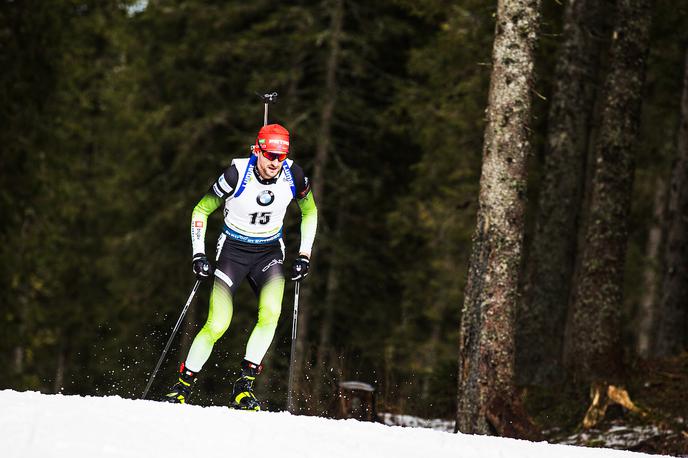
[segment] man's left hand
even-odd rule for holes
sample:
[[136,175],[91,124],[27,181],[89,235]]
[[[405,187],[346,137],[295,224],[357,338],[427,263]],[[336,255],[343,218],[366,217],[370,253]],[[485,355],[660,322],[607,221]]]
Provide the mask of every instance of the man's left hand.
[[305,278],[308,274],[310,262],[308,257],[304,255],[299,255],[295,260],[292,265],[292,273],[291,280],[299,281]]

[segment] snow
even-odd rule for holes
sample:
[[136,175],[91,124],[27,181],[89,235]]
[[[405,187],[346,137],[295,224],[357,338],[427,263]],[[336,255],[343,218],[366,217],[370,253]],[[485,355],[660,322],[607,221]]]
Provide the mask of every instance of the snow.
[[585,448],[474,435],[455,434],[427,429],[398,427],[352,420],[336,420],[269,412],[243,412],[221,407],[206,407],[124,399],[117,397],[89,397],[53,395],[5,390],[0,392],[0,437],[4,438],[2,456],[9,458],[177,457],[181,456],[206,458],[242,456],[275,458],[346,457],[402,458],[406,457],[519,458],[567,458],[571,457],[636,458],[649,455],[616,450]]
[[448,432],[453,432],[454,428],[454,421],[439,419],[425,419],[413,416],[388,413],[381,413],[379,416],[384,424],[392,426],[400,426],[420,428],[428,428]]
[[618,449],[627,449],[632,447],[652,438],[675,434],[675,432],[669,429],[663,430],[656,426],[650,425],[639,425],[629,426],[615,420],[610,428],[603,430],[599,430],[594,428],[574,434],[558,442],[565,444],[595,443],[601,446]]

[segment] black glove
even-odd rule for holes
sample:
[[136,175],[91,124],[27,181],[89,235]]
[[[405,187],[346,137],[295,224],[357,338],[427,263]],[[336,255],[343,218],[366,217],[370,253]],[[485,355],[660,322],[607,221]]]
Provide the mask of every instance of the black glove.
[[303,255],[299,255],[295,260],[292,265],[292,273],[291,280],[298,281],[304,279],[308,275],[309,267],[310,263],[309,258]]
[[199,280],[203,280],[211,276],[213,272],[213,270],[209,263],[207,258],[205,254],[200,253],[193,256],[192,265],[193,272],[194,272]]

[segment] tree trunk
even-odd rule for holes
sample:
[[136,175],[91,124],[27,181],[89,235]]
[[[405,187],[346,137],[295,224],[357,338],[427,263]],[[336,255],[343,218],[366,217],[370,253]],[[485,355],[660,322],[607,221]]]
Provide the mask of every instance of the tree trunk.
[[532,151],[528,134],[531,112],[531,89],[534,71],[533,53],[539,26],[539,1],[499,0],[493,51],[491,84],[488,104],[478,211],[461,324],[459,348],[458,397],[456,429],[465,433],[496,434],[510,434],[507,423],[513,420],[506,414],[519,411],[514,391],[514,328],[515,308],[519,299],[518,282],[523,242],[527,156]]
[[427,295],[427,303],[423,314],[429,322],[425,327],[425,342],[420,349],[419,361],[422,365],[418,375],[420,375],[420,399],[426,405],[433,405],[433,401],[436,397],[432,389],[438,362],[441,358],[443,339],[447,334],[442,332],[446,327],[445,319],[449,310],[453,306],[451,296],[454,289],[452,284],[455,274],[456,259],[452,250],[446,248],[451,245],[452,241],[449,236],[450,228],[456,223],[451,216],[444,215],[442,222],[430,239],[427,248],[433,261],[433,270],[436,270],[435,279],[445,286],[438,288],[431,288]]
[[61,393],[64,387],[65,376],[66,352],[64,344],[63,343],[59,345],[57,363],[55,372],[55,376],[53,388],[54,393]]
[[659,356],[667,356],[675,354],[687,348],[688,330],[688,50],[685,65],[681,106],[681,117],[678,137],[677,160],[672,173],[667,214],[668,225],[665,257],[665,266],[657,332],[655,353]]
[[[331,250],[330,252],[333,256],[331,257],[327,279],[325,299],[322,303],[324,312],[320,322],[320,336],[315,360],[317,377],[315,381],[314,398],[314,402],[321,404],[323,401],[324,388],[334,382],[332,378],[335,374],[334,369],[336,364],[333,357],[334,352],[331,346],[331,338],[334,315],[334,302],[337,295],[339,284],[339,276],[341,272],[341,264],[339,254]],[[344,219],[344,206],[340,204],[335,225],[333,240],[339,240],[342,235],[342,223]],[[321,415],[323,409],[318,409]]]
[[623,271],[625,259],[633,172],[634,168],[632,150],[637,138],[646,58],[649,38],[650,0],[619,0],[610,53],[610,69],[605,82],[605,95],[599,137],[596,146],[596,163],[579,277],[573,295],[571,314],[567,326],[566,363],[575,378],[590,381],[605,380],[619,374],[621,369],[620,316],[622,301]]
[[[314,169],[313,184],[313,193],[319,207],[323,209],[326,201],[324,181],[331,148],[331,131],[338,87],[336,77],[340,59],[340,45],[342,37],[344,10],[343,0],[334,0],[333,5],[328,8],[332,11],[330,26],[329,56],[327,61],[324,97],[324,103],[321,114]],[[299,320],[299,331],[297,335],[294,375],[294,390],[297,394],[294,398],[295,406],[287,406],[291,412],[296,412],[305,399],[306,395],[304,376],[304,365],[307,360],[308,340],[312,288],[303,288]],[[327,224],[321,224],[321,233],[320,239],[325,239],[322,234],[327,232]],[[311,265],[313,272],[317,271],[318,262],[316,257]]]
[[21,345],[14,346],[12,362],[13,360],[13,371],[15,375],[22,375],[24,368],[24,349]]
[[549,111],[547,144],[542,185],[529,274],[530,295],[525,300],[519,314],[517,332],[517,365],[519,382],[525,384],[548,384],[562,377],[561,362],[563,346],[563,337],[576,252],[576,238],[570,235],[576,231],[581,203],[589,134],[589,122],[594,105],[595,85],[600,53],[599,33],[602,5],[594,0],[567,1],[564,16],[564,39],[558,59],[555,76],[556,82]]
[[656,325],[657,319],[658,292],[657,292],[659,260],[663,234],[662,227],[665,216],[666,186],[662,177],[658,177],[656,181],[653,208],[653,221],[649,231],[646,247],[645,262],[643,269],[643,291],[639,304],[637,329],[636,334],[636,353],[645,359],[651,356],[654,339],[653,331]]
[[324,183],[326,168],[330,153],[332,136],[331,132],[338,91],[337,72],[339,66],[344,12],[343,0],[334,0],[331,5],[332,13],[330,27],[329,53],[326,71],[326,76],[324,96],[324,102],[321,114],[315,160],[314,181],[313,185],[314,193],[320,203],[325,200],[325,190]]
[[[442,327],[442,321],[439,319],[432,321],[430,336],[425,346],[428,350],[424,355],[424,360],[425,370],[422,371],[422,377],[420,385],[420,396],[422,401],[432,406],[434,394],[431,390],[434,374],[438,359],[438,351],[440,346]],[[438,304],[440,307],[446,304],[445,302]]]

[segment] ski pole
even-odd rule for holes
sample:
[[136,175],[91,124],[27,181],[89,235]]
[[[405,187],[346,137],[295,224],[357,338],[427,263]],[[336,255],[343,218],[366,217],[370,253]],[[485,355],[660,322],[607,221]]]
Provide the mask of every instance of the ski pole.
[[295,356],[298,316],[298,304],[299,298],[300,282],[296,280],[294,291],[294,302],[293,317],[292,330],[291,351],[289,368],[288,389],[287,409],[290,413],[294,413],[294,409],[292,392],[293,382],[293,374],[295,362]]
[[141,399],[145,399],[146,396],[159,369],[170,347],[174,337],[176,334],[192,301],[202,280],[198,279],[195,284],[184,306],[180,316],[169,338],[161,356],[152,374],[142,395]]

